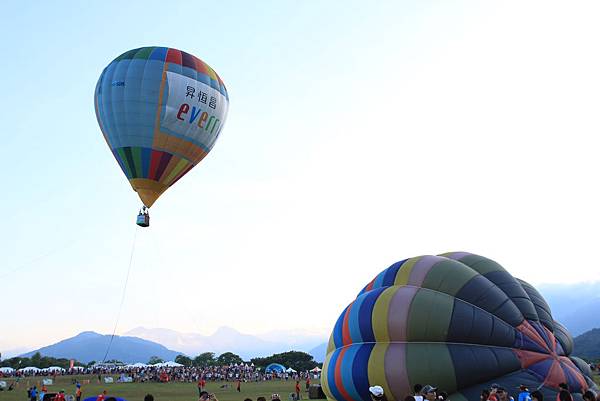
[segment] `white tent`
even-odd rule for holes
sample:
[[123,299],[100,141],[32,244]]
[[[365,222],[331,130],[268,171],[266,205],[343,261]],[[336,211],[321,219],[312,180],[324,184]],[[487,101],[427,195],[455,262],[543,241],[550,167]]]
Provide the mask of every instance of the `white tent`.
[[5,374],[13,373],[14,371],[14,369],[10,367],[2,367],[0,368],[0,372],[1,372]]
[[290,367],[287,369],[286,368],[286,372],[289,373],[295,373],[298,372]]
[[133,368],[140,368],[150,366],[143,363],[137,362],[137,363],[126,365],[126,367]]
[[163,362],[162,366],[167,367],[181,367],[185,365],[172,361],[169,361],[164,363]]
[[86,369],[82,366],[75,366],[71,369],[77,371],[82,371]]
[[53,372],[65,372],[65,369],[61,367],[56,366],[52,366],[45,369],[41,369],[44,371]]
[[318,366],[314,368],[310,371],[313,372],[317,372],[315,373],[321,372],[321,370]]
[[25,372],[37,372],[42,371],[39,368],[35,367],[26,367],[18,370],[18,371]]

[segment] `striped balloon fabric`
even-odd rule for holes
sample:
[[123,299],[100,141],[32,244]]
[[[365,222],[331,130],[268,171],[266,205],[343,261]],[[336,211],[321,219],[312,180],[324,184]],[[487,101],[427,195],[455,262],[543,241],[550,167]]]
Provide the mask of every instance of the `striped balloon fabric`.
[[95,111],[101,130],[113,154],[133,188],[137,192],[145,206],[150,207],[162,193],[198,164],[211,150],[221,131],[226,118],[229,102],[228,94],[222,80],[211,67],[192,55],[179,50],[165,47],[144,47],[125,52],[109,64],[101,74],[95,90]]
[[556,398],[559,383],[567,383],[578,399],[585,390],[596,387],[591,378],[589,366],[581,360],[570,356],[573,349],[572,337],[563,326],[553,320],[550,309],[542,296],[530,285],[512,276],[499,264],[484,257],[463,252],[434,256],[421,256],[395,263],[375,277],[339,317],[331,335],[322,374],[322,386],[328,398],[340,401],[370,401],[369,386],[381,385],[388,400],[402,400],[411,393],[415,384],[431,384],[449,393],[453,401],[478,400],[481,390],[497,383],[516,394],[520,385],[526,385],[530,390],[539,389],[548,397]]

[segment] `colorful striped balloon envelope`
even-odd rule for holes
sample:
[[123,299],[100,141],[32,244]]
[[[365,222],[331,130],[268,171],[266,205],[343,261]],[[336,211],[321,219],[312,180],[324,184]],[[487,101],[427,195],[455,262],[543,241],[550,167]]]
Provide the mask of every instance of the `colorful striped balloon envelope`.
[[176,49],[164,47],[145,47],[125,52],[110,63],[102,72],[95,90],[95,109],[98,122],[108,145],[126,177],[146,207],[151,207],[160,195],[198,164],[212,149],[222,130],[227,114],[229,102],[227,91],[222,80],[212,68],[195,56]]
[[431,385],[447,392],[453,401],[478,400],[482,390],[496,383],[515,395],[522,384],[532,391],[537,389],[550,399],[555,400],[561,383],[566,383],[579,400],[586,389],[599,390],[592,379],[589,365],[572,355],[573,339],[567,330],[553,318],[548,304],[534,287],[514,277],[499,264],[484,257],[464,252],[457,252],[436,256],[428,255],[397,262],[377,275],[342,312],[332,332],[323,368],[321,382],[328,399],[340,401],[371,401],[369,386],[380,385],[388,401],[401,400],[411,394],[416,384]]

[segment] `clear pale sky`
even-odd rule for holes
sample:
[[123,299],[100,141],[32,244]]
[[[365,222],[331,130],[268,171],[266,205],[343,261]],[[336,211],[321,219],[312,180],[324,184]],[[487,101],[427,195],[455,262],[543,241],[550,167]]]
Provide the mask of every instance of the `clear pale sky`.
[[226,83],[230,97],[229,118],[213,151],[203,162],[163,195],[151,211],[152,227],[138,232],[129,283],[117,334],[141,325],[208,334],[224,324],[248,333],[300,328],[328,335],[339,313],[374,275],[395,261],[413,256],[462,250],[485,255],[504,265],[514,275],[537,284],[600,280],[597,258],[600,196],[598,147],[600,92],[600,7],[598,2],[519,1],[344,1],[191,1],[1,2],[0,15],[3,61],[0,65],[3,183],[0,204],[5,214],[0,225],[0,351],[47,344],[86,330],[111,333],[116,320],[136,226],[134,220],[140,202],[115,162],[98,128],[93,107],[93,90],[102,69],[114,58],[130,48],[153,45],[175,47],[198,56],[214,68]]

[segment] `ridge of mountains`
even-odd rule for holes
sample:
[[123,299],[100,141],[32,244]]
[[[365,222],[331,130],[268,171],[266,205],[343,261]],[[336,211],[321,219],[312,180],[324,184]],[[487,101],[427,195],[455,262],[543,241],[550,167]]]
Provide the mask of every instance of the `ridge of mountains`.
[[[324,337],[302,331],[274,331],[258,336],[241,333],[229,327],[221,327],[211,335],[207,336],[195,333],[181,333],[173,330],[160,328],[150,329],[139,327],[129,331],[122,336],[114,336],[107,360],[117,359],[125,363],[146,362],[154,355],[164,360],[174,360],[177,355],[183,354],[193,358],[203,352],[213,352],[217,355],[226,352],[234,352],[245,360],[260,356],[267,356],[277,353],[293,350],[307,352],[320,362],[324,360],[326,346]],[[103,361],[111,339],[111,335],[103,335],[88,330],[75,336],[20,355],[24,357],[30,357],[37,352],[45,356],[73,359],[87,363],[91,361]]]

